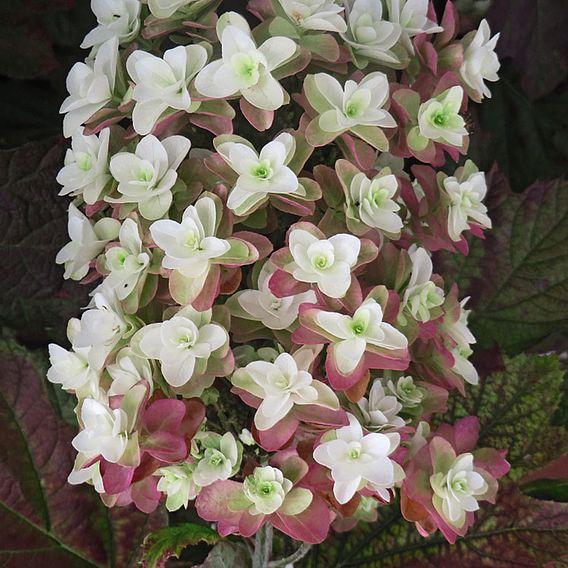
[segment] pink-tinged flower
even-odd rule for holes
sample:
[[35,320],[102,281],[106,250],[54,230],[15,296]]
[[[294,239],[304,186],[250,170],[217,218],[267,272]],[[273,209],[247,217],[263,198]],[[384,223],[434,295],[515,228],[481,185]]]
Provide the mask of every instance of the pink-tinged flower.
[[272,255],[271,260],[279,269],[270,279],[269,286],[272,293],[280,298],[305,291],[309,288],[301,284],[315,284],[318,290],[330,298],[342,299],[346,296],[354,280],[352,272],[360,266],[369,262],[377,256],[378,252],[376,245],[367,239],[361,239],[349,234],[337,234],[327,239],[322,231],[310,223],[303,222],[292,225],[288,234],[288,247],[281,249]]
[[292,355],[285,353],[280,354],[273,363],[265,361],[255,361],[236,371],[231,379],[234,386],[233,391],[240,396],[243,401],[257,409],[254,420],[256,435],[261,446],[267,450],[273,451],[283,446],[294,434],[300,422],[326,426],[338,426],[346,423],[346,414],[340,407],[339,400],[331,388],[321,381],[313,379],[309,370],[319,349],[313,350],[304,346]]
[[442,425],[431,439],[410,460],[405,466],[406,476],[402,489],[402,512],[407,520],[415,522],[420,533],[425,536],[438,528],[450,543],[454,543],[457,537],[465,534],[474,521],[474,513],[479,507],[479,500],[494,503],[498,485],[496,480],[508,472],[510,466],[504,458],[504,452],[489,448],[474,449],[479,433],[479,423],[476,417],[467,417],[457,422],[454,426]]
[[243,483],[232,481],[219,481],[202,489],[196,500],[196,508],[200,517],[207,521],[218,522],[217,529],[222,536],[233,534],[249,537],[256,533],[263,524],[267,522],[294,539],[312,544],[322,543],[327,536],[332,518],[331,513],[323,499],[302,482],[308,472],[308,464],[293,450],[279,452],[273,456],[268,466],[256,467]]
[[305,304],[300,308],[300,327],[293,335],[293,340],[297,343],[330,343],[327,351],[326,366],[327,376],[333,388],[340,390],[346,390],[361,381],[369,369],[386,369],[405,370],[409,363],[407,338],[391,324],[384,321],[384,309],[388,301],[388,293],[385,287],[377,287],[371,291],[365,300],[352,315],[330,312],[315,305]]
[[331,476],[334,482],[333,489],[334,496],[340,504],[344,504],[351,500],[357,492],[365,488],[377,494],[385,501],[390,501],[390,490],[404,478],[404,472],[399,464],[388,457],[399,447],[400,435],[396,433],[387,434],[375,433],[365,434],[359,422],[353,415],[349,414],[349,425],[328,433],[322,437],[322,442],[314,450],[314,460],[331,470]]

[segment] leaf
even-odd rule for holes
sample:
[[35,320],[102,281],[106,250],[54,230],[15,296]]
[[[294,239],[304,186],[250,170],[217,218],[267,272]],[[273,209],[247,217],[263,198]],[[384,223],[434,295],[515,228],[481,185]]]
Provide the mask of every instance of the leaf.
[[67,213],[68,201],[57,196],[59,187],[54,178],[62,164],[65,144],[59,136],[36,143],[30,143],[11,151],[0,151],[0,275],[0,324],[15,329],[20,339],[25,341],[40,342],[52,339],[63,341],[67,319],[78,314],[80,306],[87,305],[89,289],[74,282],[64,281],[62,267],[55,265],[55,257],[60,248],[68,242],[67,227]]
[[546,94],[565,80],[568,73],[568,38],[566,31],[568,24],[568,12],[564,3],[556,0],[518,0],[512,3],[507,0],[494,0],[487,15],[492,30],[501,32],[497,47],[500,59],[511,58],[515,70],[520,74],[522,86],[527,94],[533,98]]
[[558,178],[568,173],[568,115],[564,112],[568,102],[568,90],[562,86],[544,97],[534,101],[529,100],[520,88],[509,65],[504,65],[500,73],[500,82],[490,84],[492,98],[484,100],[483,104],[476,109],[479,120],[480,130],[472,137],[470,151],[471,157],[481,169],[489,170],[496,160],[501,171],[509,177],[512,189],[516,191],[522,191],[537,180],[544,180]]
[[538,470],[530,473],[521,480],[522,487],[522,491],[526,494],[539,499],[549,500],[561,502],[568,502],[568,453],[543,466]]
[[512,359],[504,358],[504,370],[493,373],[478,385],[469,387],[467,397],[454,397],[453,412],[444,419],[451,422],[463,416],[474,415],[478,417],[480,422],[480,435],[477,447],[491,447],[507,450],[507,459],[512,465],[510,476],[517,479],[527,471],[543,465],[558,455],[568,450],[568,435],[564,428],[550,426],[550,421],[555,411],[562,403],[563,372],[557,356],[528,356],[523,354]]
[[512,355],[532,346],[553,333],[561,334],[568,331],[568,256],[565,251],[568,240],[568,181],[559,181],[536,184],[520,195],[511,193],[505,180],[499,173],[492,176],[487,202],[494,229],[488,232],[486,240],[473,240],[468,257],[441,253],[438,258],[439,271],[447,282],[457,281],[462,296],[472,295],[470,305],[473,309],[471,325],[480,347],[489,348],[496,344]]
[[203,563],[197,568],[230,568],[247,566],[250,562],[250,557],[244,546],[234,543],[225,541],[221,541],[212,549]]
[[220,537],[217,532],[207,526],[190,523],[184,523],[178,525],[165,527],[149,534],[144,541],[144,549],[143,564],[144,568],[161,568],[166,566],[166,560],[174,556],[178,558],[182,552],[186,547],[198,544],[200,542],[205,542],[212,545],[218,542]]
[[2,531],[0,542],[0,561],[4,567],[17,568],[39,565],[70,568],[81,567],[130,567],[136,565],[139,545],[146,533],[163,525],[165,518],[162,512],[147,516],[131,508],[116,508],[108,510],[91,487],[69,485],[65,479],[72,468],[74,455],[71,442],[75,432],[57,416],[50,404],[43,383],[42,374],[38,371],[34,359],[27,351],[10,340],[0,339],[0,422],[3,435],[0,441],[0,524]]

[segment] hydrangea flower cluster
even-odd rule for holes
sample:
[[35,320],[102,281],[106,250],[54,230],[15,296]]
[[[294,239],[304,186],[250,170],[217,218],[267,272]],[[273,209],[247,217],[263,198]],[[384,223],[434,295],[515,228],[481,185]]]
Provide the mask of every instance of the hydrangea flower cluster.
[[448,393],[479,381],[470,359],[475,339],[467,327],[468,312],[456,286],[436,275],[431,253],[441,250],[467,255],[467,233],[479,237],[492,225],[485,206],[486,178],[471,161],[455,166],[468,147],[467,104],[491,95],[486,81],[496,81],[499,65],[487,22],[460,39],[456,12],[450,1],[440,22],[428,0],[249,0],[247,13],[217,13],[218,0],[122,0],[92,0],[98,24],[81,45],[91,50],[87,59],[71,68],[67,83],[69,94],[61,108],[70,145],[58,181],[73,201],[69,207],[69,242],[56,257],[67,277],[93,286],[91,304],[68,324],[69,349],[51,344],[48,379],[76,396],[80,431],[72,442],[78,454],[69,483],[91,483],[108,507],[132,504],[149,513],[162,501],[170,512],[192,505],[203,520],[217,523],[219,534],[251,536],[266,522],[298,541],[321,543],[331,530],[347,530],[399,495],[403,515],[425,535],[439,529],[450,542],[466,532],[481,501],[494,501],[498,479],[509,470],[502,451],[475,448],[478,426],[475,416],[431,430],[431,415],[445,410]]

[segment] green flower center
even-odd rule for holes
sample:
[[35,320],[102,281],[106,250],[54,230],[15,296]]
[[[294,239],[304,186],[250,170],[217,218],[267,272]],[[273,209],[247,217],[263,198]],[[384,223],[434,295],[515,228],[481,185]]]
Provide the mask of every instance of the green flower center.
[[257,493],[263,496],[267,496],[271,494],[273,491],[273,483],[268,481],[264,481],[266,482],[262,482],[257,485]]
[[355,335],[362,335],[366,330],[366,326],[363,322],[359,321],[353,321],[351,324],[351,328]]
[[380,208],[384,205],[385,202],[388,197],[388,190],[384,188],[374,188],[369,191],[368,199],[375,207]]
[[218,452],[217,452],[211,456],[209,460],[209,462],[211,465],[216,467],[224,463],[224,456]]
[[259,69],[259,63],[249,55],[245,53],[237,53],[232,58],[232,62],[233,68],[238,77],[251,84],[255,84],[258,82],[259,74],[258,67]]
[[324,269],[328,267],[330,263],[327,257],[323,255],[317,255],[313,258],[312,262],[313,266],[314,266],[319,269]]
[[252,174],[255,177],[262,180],[267,180],[271,178],[273,174],[273,171],[268,160],[264,160],[254,167]]
[[467,481],[464,479],[457,479],[459,480],[454,480],[451,485],[454,492],[461,493],[465,492],[468,488]]
[[92,167],[92,158],[89,154],[81,152],[75,155],[76,159],[77,166],[80,170],[85,171],[89,171]]
[[446,126],[449,120],[449,113],[443,109],[439,109],[432,114],[431,119],[432,124],[437,127],[442,128]]
[[349,458],[353,460],[358,460],[361,454],[361,449],[357,447],[353,448],[352,447],[349,451]]
[[186,235],[183,245],[191,250],[198,250],[200,245],[200,241],[199,237],[195,232],[191,231]]
[[153,168],[149,167],[147,167],[139,170],[138,175],[137,174],[138,181],[145,182],[150,182],[153,178],[154,173]]

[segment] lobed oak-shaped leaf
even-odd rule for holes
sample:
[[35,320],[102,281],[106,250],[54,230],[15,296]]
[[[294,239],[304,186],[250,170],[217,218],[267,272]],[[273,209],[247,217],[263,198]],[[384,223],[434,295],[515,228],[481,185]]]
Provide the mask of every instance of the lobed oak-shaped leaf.
[[33,566],[80,568],[134,567],[138,560],[141,542],[146,533],[165,524],[165,516],[161,511],[148,516],[132,508],[107,509],[90,486],[70,486],[66,480],[73,465],[74,452],[70,444],[75,431],[61,419],[50,405],[41,375],[31,354],[10,340],[0,339],[0,427],[2,431],[0,442],[0,524],[2,531],[0,542],[0,565],[9,568],[25,568]]
[[448,282],[457,281],[463,296],[472,295],[472,300],[468,306],[474,309],[471,320],[473,331],[480,347],[487,348],[497,345],[507,353],[514,354],[533,346],[551,334],[568,332],[568,206],[568,181],[537,183],[521,194],[512,193],[504,177],[494,172],[491,178],[490,189],[487,202],[494,229],[488,232],[485,240],[473,240],[468,257],[441,253],[438,259],[438,270]]

